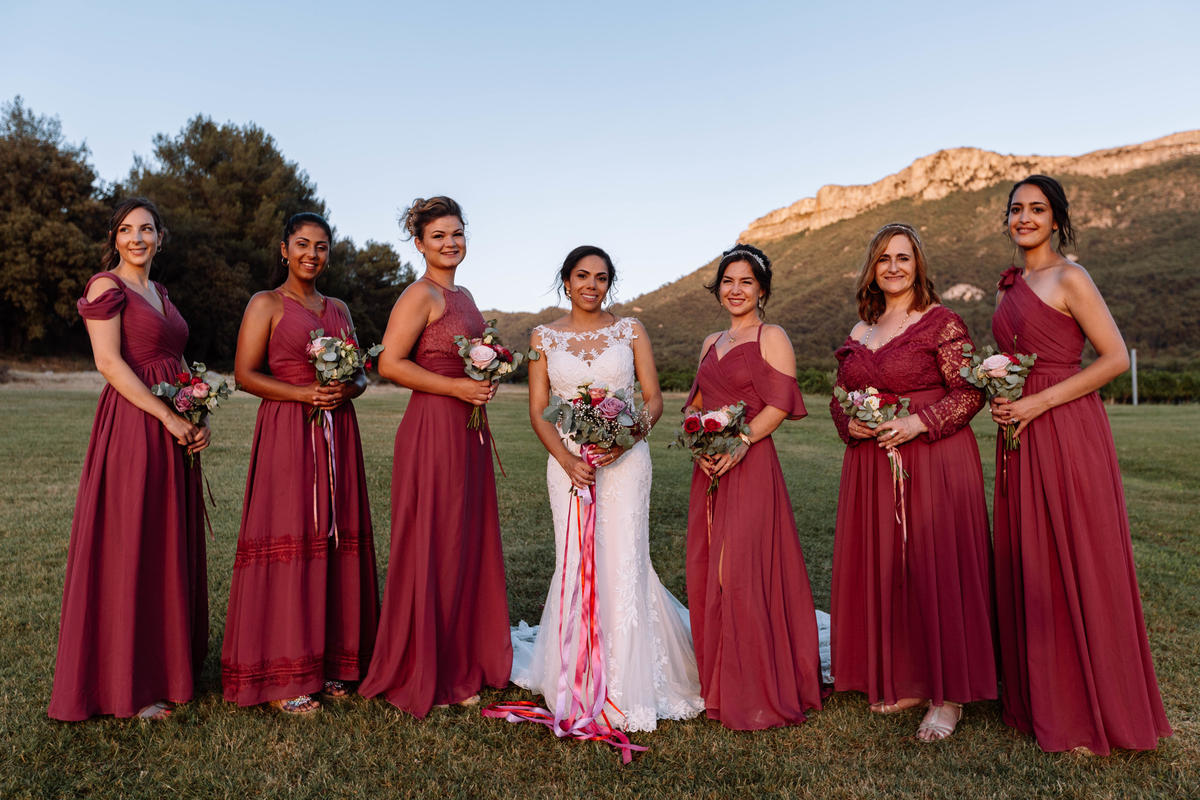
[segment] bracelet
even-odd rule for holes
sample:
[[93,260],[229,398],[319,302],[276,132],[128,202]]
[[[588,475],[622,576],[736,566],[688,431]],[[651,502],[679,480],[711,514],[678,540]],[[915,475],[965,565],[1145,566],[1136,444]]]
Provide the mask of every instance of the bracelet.
[[745,444],[749,447],[753,445],[753,442],[747,434],[743,433],[739,433],[738,438]]

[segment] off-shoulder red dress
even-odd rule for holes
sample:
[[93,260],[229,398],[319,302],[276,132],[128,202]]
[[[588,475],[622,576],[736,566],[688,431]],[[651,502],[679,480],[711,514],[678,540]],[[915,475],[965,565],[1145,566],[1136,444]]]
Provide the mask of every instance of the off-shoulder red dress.
[[[1111,428],[1098,392],[1048,410],[1031,422],[1021,434],[1019,449],[1007,452],[998,441],[994,510],[995,565],[1004,722],[1035,736],[1043,750],[1061,751],[1083,746],[1098,754],[1108,754],[1112,748],[1151,749],[1172,733],[1162,705],[1144,623],[1122,483]],[[1025,282],[1018,267],[1005,272],[999,287],[1006,291],[993,319],[993,335],[1003,349],[1038,355],[1025,384],[1024,395],[1034,394],[1078,373],[1085,337],[1076,320],[1044,303]]]
[[[393,465],[391,548],[378,636],[368,674],[358,690],[363,696],[379,696],[417,717],[424,717],[433,705],[455,703],[473,696],[485,685],[501,688],[508,685],[512,658],[506,588],[491,448],[487,431],[467,429],[472,406],[454,397],[414,391],[396,434]],[[425,369],[452,377],[464,376],[464,365],[452,338],[456,335],[481,336],[485,320],[465,291],[440,288],[446,303],[443,315],[425,328],[415,347],[413,359]]]
[[[686,568],[688,600],[696,658],[707,716],[732,729],[753,730],[805,722],[807,710],[821,708],[820,665],[814,604],[787,488],[771,436],[754,443],[740,462],[722,477],[712,499],[712,523],[709,529],[707,509],[710,479],[697,465],[694,469],[689,506]],[[712,347],[703,355],[688,403],[699,393],[706,410],[744,401],[748,421],[769,405],[785,411],[788,419],[799,419],[807,414],[796,380],[766,363],[757,340],[736,345],[720,358]]]
[[929,430],[898,448],[906,472],[903,503],[907,540],[897,516],[892,471],[886,453],[874,439],[862,440],[849,437],[848,418],[835,398],[829,406],[840,435],[847,443],[839,490],[832,577],[832,668],[837,691],[863,691],[871,702],[895,703],[900,698],[913,697],[960,703],[997,697],[990,544],[980,456],[969,422],[984,405],[983,394],[959,376],[965,362],[962,345],[971,341],[961,317],[943,306],[934,306],[903,333],[874,352],[851,338],[835,353],[839,361],[837,384],[851,391],[871,387],[911,398],[910,409]]
[[[263,399],[259,406],[247,479],[222,652],[222,681],[225,699],[246,706],[318,692],[326,680],[357,681],[364,675],[373,648],[379,609],[373,539],[363,457],[355,410],[349,401],[330,412],[331,435],[326,430],[322,416],[306,419],[311,406],[295,402]],[[320,328],[331,336],[350,331],[350,323],[337,303],[327,300],[320,316],[282,293],[284,312],[273,331],[268,346],[268,367],[273,378],[297,385],[311,384],[316,373],[307,353],[311,331]],[[336,511],[337,538],[330,536],[332,516]]]
[[[156,701],[186,702],[192,698],[195,677],[206,654],[208,642],[208,608],[205,541],[199,467],[189,467],[183,449],[158,420],[129,402],[109,384],[101,392],[83,468],[70,536],[54,682],[48,715],[58,720],[75,721],[102,714],[129,718]],[[121,315],[121,357],[146,386],[173,381],[180,371],[189,328],[159,283],[153,283],[162,300],[163,314],[136,292],[128,292],[118,275],[102,271],[87,283],[106,276],[118,284],[91,301],[81,298],[76,306],[83,318],[102,320]]]

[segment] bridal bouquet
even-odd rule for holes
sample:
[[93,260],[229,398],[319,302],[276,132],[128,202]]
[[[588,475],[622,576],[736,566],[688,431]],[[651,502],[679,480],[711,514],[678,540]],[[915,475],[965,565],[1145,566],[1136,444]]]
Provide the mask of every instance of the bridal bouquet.
[[[322,385],[344,382],[353,378],[360,369],[369,369],[374,358],[385,348],[381,345],[375,345],[365,350],[361,349],[352,331],[348,334],[343,330],[338,337],[325,335],[324,329],[319,328],[310,332],[310,343],[307,349],[307,353],[315,368],[318,381]],[[314,406],[308,414],[309,421],[316,416],[317,410]]]
[[[1036,361],[1037,354],[1010,354],[998,352],[990,344],[978,352],[969,342],[963,346],[963,353],[970,363],[960,369],[960,375],[971,384],[983,390],[989,398],[998,397],[1014,400],[1020,399],[1030,369]],[[1004,445],[1006,450],[1016,450],[1019,446],[1019,440],[1015,432],[1017,425],[1010,423],[1004,426]]]
[[[862,390],[847,390],[840,386],[834,386],[833,394],[849,418],[859,420],[873,430],[883,423],[893,419],[908,416],[910,399],[893,393],[881,392],[872,386]],[[894,479],[899,480],[905,476],[900,455],[895,448],[888,448],[888,456]]]
[[544,419],[557,425],[561,433],[583,448],[596,449],[609,449],[616,445],[626,449],[633,447],[637,437],[649,431],[649,422],[641,396],[640,386],[635,383],[631,389],[612,390],[601,386],[594,386],[589,382],[578,387],[577,393],[568,399],[552,396],[543,414]]
[[[693,461],[705,456],[721,455],[732,452],[743,443],[741,435],[749,435],[751,429],[745,422],[745,402],[740,402],[709,411],[691,410],[686,413],[674,440],[667,447],[682,447],[688,449]],[[713,475],[708,491],[709,495],[716,490],[719,478]]]
[[[487,380],[496,383],[516,370],[525,359],[531,361],[540,359],[540,353],[534,349],[524,352],[519,351],[515,352],[504,346],[495,327],[496,319],[486,321],[484,330],[480,336],[471,338],[461,335],[454,335],[454,342],[459,348],[458,352],[464,361],[465,371],[468,377],[477,380]],[[468,428],[477,430],[481,428],[483,420],[482,406],[475,406],[468,421]]]
[[[220,375],[209,370],[203,362],[192,362],[189,371],[178,373],[173,383],[161,382],[151,387],[151,392],[162,399],[182,416],[194,425],[203,426],[209,414],[218,408],[221,401],[229,397],[235,388]],[[194,464],[194,454],[188,453],[189,465]]]

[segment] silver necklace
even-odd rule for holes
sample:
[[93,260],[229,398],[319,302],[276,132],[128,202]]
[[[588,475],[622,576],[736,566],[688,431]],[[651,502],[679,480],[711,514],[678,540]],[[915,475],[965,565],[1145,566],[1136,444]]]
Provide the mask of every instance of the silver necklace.
[[[911,307],[900,324],[888,339],[885,340],[880,346],[889,342],[897,337],[907,326],[912,314]],[[862,342],[865,347],[878,327],[878,323],[870,327]]]

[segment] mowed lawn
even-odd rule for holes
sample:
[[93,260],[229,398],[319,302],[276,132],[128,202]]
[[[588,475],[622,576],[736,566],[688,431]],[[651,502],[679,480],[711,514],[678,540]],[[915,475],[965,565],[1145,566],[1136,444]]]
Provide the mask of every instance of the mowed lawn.
[[[657,732],[632,736],[650,749],[627,767],[606,745],[557,741],[544,727],[482,719],[478,709],[442,710],[419,722],[381,701],[333,701],[312,719],[295,719],[224,703],[219,687],[219,655],[255,410],[255,399],[239,395],[221,411],[204,467],[217,501],[209,550],[211,642],[196,698],[161,725],[110,719],[64,724],[45,717],[51,687],[64,568],[74,499],[96,399],[92,392],[38,391],[7,384],[0,391],[0,798],[49,797],[560,797],[809,797],[836,798],[941,797],[1183,798],[1200,796],[1200,545],[1195,534],[1200,506],[1200,407],[1113,407],[1110,412],[1123,469],[1147,624],[1168,715],[1177,733],[1157,751],[1093,758],[1040,752],[1032,740],[1003,726],[996,703],[972,704],[953,738],[933,745],[915,741],[916,711],[886,717],[869,714],[862,694],[836,694],[804,726],[753,733],[734,732],[702,719],[663,723]],[[523,391],[506,386],[489,411],[508,477],[498,479],[512,621],[537,622],[555,558],[544,484],[545,452],[528,427]],[[822,398],[810,397],[810,419],[785,424],[776,436],[818,607],[828,608],[834,515],[842,449]],[[666,448],[683,397],[668,398],[669,412],[653,436],[652,553],[658,573],[670,590],[683,599],[686,502],[690,468],[686,455]],[[356,403],[364,442],[382,583],[388,564],[390,474],[394,437],[407,395],[394,391],[370,391]],[[996,429],[981,415],[974,424],[989,477]],[[484,692],[484,702],[528,696],[519,689]]]

